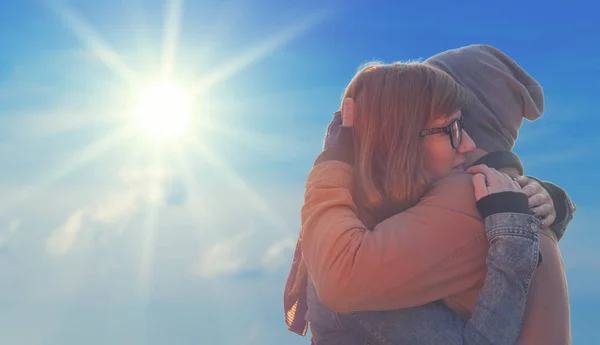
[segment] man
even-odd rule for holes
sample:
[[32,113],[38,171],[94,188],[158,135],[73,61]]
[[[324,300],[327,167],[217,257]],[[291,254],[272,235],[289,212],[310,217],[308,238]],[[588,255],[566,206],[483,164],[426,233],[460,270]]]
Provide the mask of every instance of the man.
[[[421,260],[430,265],[410,267],[415,278],[408,281],[400,275],[393,265],[394,257],[383,257],[374,246],[363,246],[354,239],[345,238],[349,227],[365,227],[351,222],[332,223],[328,230],[310,237],[312,242],[299,243],[296,254],[295,265],[301,252],[309,262],[336,262],[336,264],[311,267],[311,274],[318,286],[319,299],[331,308],[339,312],[404,308],[419,305],[440,298],[458,314],[468,317],[481,287],[481,279],[485,272],[485,260],[486,246],[469,231],[467,224],[474,224],[467,213],[457,210],[450,222],[436,223],[435,217],[420,225],[408,214],[400,213],[377,225],[374,229],[383,245],[399,249],[384,251],[389,255],[402,250],[407,241],[399,242],[395,234],[399,224],[409,224],[414,230],[412,236],[427,236],[427,229],[443,226],[457,238],[435,250],[425,253]],[[518,158],[510,153],[523,117],[531,121],[541,117],[543,110],[543,94],[540,85],[506,55],[493,47],[476,45],[442,53],[425,61],[447,72],[471,92],[471,101],[463,110],[466,129],[480,149],[468,161],[503,166],[512,166],[523,172]],[[530,290],[520,344],[566,344],[570,342],[569,308],[564,269],[556,242],[560,239],[575,210],[574,205],[561,189],[551,184],[542,183],[553,197],[557,221],[553,221],[554,214],[544,219],[553,231],[547,228],[541,231],[540,242],[543,260],[534,277]],[[297,267],[293,265],[286,289],[286,318],[291,330],[297,329],[294,323],[303,318],[302,290],[299,295],[289,294]],[[440,210],[447,210],[460,205],[459,194],[449,195],[427,195],[437,201]],[[342,251],[336,249],[338,245],[351,246],[359,251],[361,260],[337,257]],[[314,210],[326,217],[336,218],[326,203],[317,203]],[[540,185],[522,177],[521,182],[532,196]],[[317,252],[314,242],[331,244],[332,250]],[[332,277],[347,277],[343,286]],[[335,130],[339,120],[335,119],[329,129]],[[529,199],[535,208],[542,202]],[[368,232],[360,240],[369,240]],[[540,213],[547,210],[533,208]]]
[[[537,81],[523,71],[516,62],[496,48],[482,45],[474,45],[441,53],[430,58],[426,62],[445,71],[470,92],[472,101],[465,109],[465,129],[471,136],[478,147],[469,159],[471,164],[478,160],[485,160],[486,153],[512,150],[522,121],[521,115],[532,122],[543,114],[543,91]],[[540,231],[540,249],[543,255],[543,261],[535,274],[528,296],[528,302],[522,330],[519,340],[519,344],[570,344],[570,314],[566,278],[561,255],[557,243],[564,233],[567,224],[572,218],[575,207],[566,194],[558,187],[549,183],[542,184],[557,201],[555,205],[557,222],[551,223],[553,232],[547,228]],[[528,183],[525,178],[521,182]]]

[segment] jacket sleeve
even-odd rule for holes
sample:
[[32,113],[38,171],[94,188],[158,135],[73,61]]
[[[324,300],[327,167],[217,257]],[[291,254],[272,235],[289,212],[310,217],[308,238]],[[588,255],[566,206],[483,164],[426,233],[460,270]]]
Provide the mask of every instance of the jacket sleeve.
[[353,201],[351,191],[352,173],[351,166],[341,161],[325,161],[314,166],[307,180],[304,204],[301,211],[303,257],[310,275],[314,282],[319,299],[333,310],[340,312],[367,310],[389,310],[417,306],[465,291],[480,282],[485,273],[485,262],[488,246],[482,221],[476,208],[471,176],[467,174],[456,175],[440,180],[419,204],[380,223],[373,229],[367,229],[357,216],[357,208]]
[[485,222],[490,244],[487,260],[488,271],[485,278],[485,282],[471,317],[465,322],[438,301],[419,307],[386,312],[357,312],[340,316],[340,321],[348,327],[358,326],[366,336],[379,344],[443,344],[456,345],[515,344],[520,333],[527,299],[527,295],[532,277],[539,262],[539,221],[530,215],[517,213],[503,213],[488,216]]

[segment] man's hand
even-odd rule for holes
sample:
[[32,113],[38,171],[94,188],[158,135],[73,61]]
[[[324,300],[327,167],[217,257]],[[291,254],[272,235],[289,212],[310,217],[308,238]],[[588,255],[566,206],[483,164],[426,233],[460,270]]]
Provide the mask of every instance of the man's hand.
[[518,176],[517,181],[522,188],[522,191],[527,195],[529,202],[529,206],[535,217],[542,221],[542,226],[549,226],[553,224],[556,218],[556,212],[552,198],[548,192],[543,188],[539,182],[534,179],[529,178],[525,176]]

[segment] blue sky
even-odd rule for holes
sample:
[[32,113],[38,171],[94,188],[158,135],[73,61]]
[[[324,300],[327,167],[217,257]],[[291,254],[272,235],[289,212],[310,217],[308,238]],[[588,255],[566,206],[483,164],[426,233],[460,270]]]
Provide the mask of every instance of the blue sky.
[[[515,150],[525,163],[526,173],[555,182],[567,190],[580,208],[561,245],[567,272],[572,309],[573,344],[596,344],[600,304],[600,252],[597,248],[597,174],[600,142],[599,127],[600,27],[597,23],[598,4],[575,1],[566,6],[538,1],[508,1],[460,5],[437,1],[392,5],[382,1],[361,2],[330,0],[285,3],[271,0],[224,1],[88,0],[59,1],[5,0],[0,5],[0,153],[0,344],[308,344],[308,339],[288,333],[283,321],[281,295],[298,227],[304,180],[321,146],[324,129],[339,104],[342,91],[360,64],[375,59],[387,62],[424,58],[447,49],[474,43],[490,43],[505,51],[542,83],[546,94],[546,112],[540,120],[524,124]],[[197,92],[193,100],[194,123],[183,144],[157,146],[139,133],[127,132],[139,88],[159,81],[166,72],[175,82]]]

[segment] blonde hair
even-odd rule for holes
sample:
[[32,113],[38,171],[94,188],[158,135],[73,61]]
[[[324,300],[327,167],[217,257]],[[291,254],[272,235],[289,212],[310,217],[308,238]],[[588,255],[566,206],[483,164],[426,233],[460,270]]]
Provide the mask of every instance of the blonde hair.
[[[354,134],[355,161],[354,168],[354,187],[353,196],[359,210],[359,217],[369,229],[379,222],[417,203],[425,192],[429,182],[424,166],[425,154],[419,132],[431,121],[448,116],[461,109],[467,100],[467,92],[446,73],[432,66],[417,62],[388,64],[370,63],[363,67],[353,78],[346,89],[343,98],[351,98],[355,101]],[[307,285],[307,269],[302,259],[298,271],[293,289],[297,291],[299,287]]]

